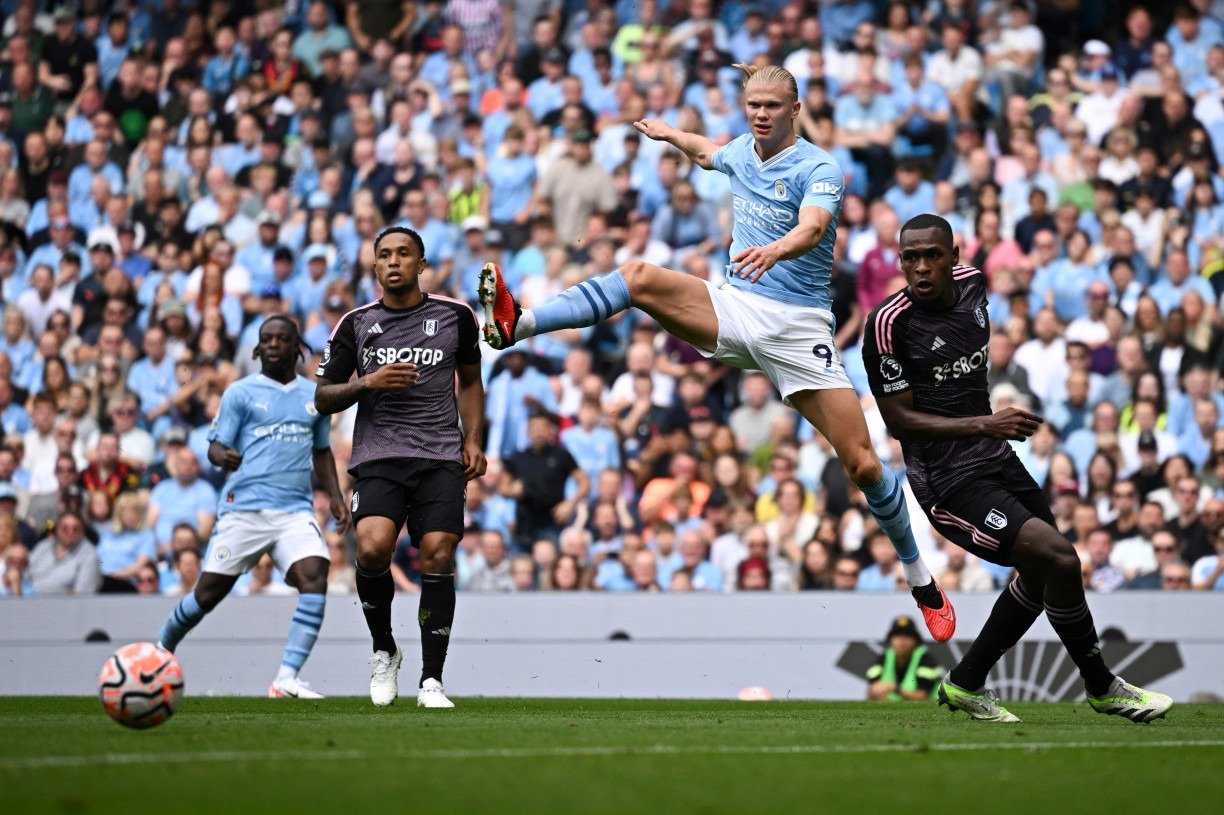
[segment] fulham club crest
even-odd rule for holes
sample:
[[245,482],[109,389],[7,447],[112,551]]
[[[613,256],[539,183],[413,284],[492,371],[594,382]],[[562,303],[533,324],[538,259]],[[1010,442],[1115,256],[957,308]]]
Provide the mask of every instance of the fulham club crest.
[[438,321],[435,319],[426,319],[423,324],[423,330],[426,336],[432,336],[436,335],[438,328]]
[[979,305],[974,311],[974,315],[979,327],[984,328],[986,327],[986,318],[984,306]]

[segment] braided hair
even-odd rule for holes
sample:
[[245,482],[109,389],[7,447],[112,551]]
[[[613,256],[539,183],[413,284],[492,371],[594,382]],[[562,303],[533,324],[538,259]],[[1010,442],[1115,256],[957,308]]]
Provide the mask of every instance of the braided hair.
[[[286,323],[290,330],[292,340],[298,349],[297,355],[299,360],[304,361],[307,354],[314,354],[313,350],[303,339],[297,322],[287,314],[277,313],[266,318],[260,327],[260,334],[264,327],[275,321]],[[252,354],[252,359],[259,359],[259,346],[258,343]]]

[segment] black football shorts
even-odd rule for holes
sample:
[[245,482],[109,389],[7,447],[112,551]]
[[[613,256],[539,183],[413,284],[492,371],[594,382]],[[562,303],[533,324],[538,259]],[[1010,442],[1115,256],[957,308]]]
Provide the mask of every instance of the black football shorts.
[[991,469],[974,472],[973,477],[949,489],[925,510],[934,527],[955,544],[985,560],[1005,566],[1011,566],[1011,551],[1021,527],[1031,518],[1037,517],[1054,527],[1055,520],[1044,493],[1015,456],[1008,456]]
[[389,518],[400,528],[406,523],[414,545],[419,545],[423,535],[432,532],[445,532],[462,535],[466,485],[462,465],[458,462],[419,458],[396,458],[368,462],[359,466],[354,474],[356,478],[351,507],[354,524],[364,517],[379,516]]

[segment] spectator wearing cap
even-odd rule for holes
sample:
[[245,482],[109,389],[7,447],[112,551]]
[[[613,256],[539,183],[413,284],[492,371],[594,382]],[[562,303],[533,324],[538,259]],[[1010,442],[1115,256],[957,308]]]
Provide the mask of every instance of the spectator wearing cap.
[[922,638],[916,625],[909,616],[901,616],[893,620],[886,637],[886,647],[880,659],[867,670],[866,677],[869,683],[867,698],[874,701],[924,701],[930,699],[941,676],[943,669],[922,643]]
[[[553,47],[542,53],[540,62],[541,76],[527,86],[527,97],[526,106],[536,120],[543,120],[550,111],[557,110],[568,101],[563,90],[563,78],[565,74],[566,54],[558,47]],[[581,102],[581,81],[574,78],[578,83],[578,101]]]
[[[63,204],[54,204],[49,207],[49,232],[50,242],[39,247],[30,253],[19,279],[14,279],[10,285],[6,280],[6,295],[10,297],[19,296],[24,289],[30,274],[34,268],[40,265],[45,265],[58,270],[61,261],[69,252],[81,259],[81,272],[83,277],[89,276],[92,271],[93,261],[93,248],[87,254],[85,246],[75,240],[74,230]],[[113,254],[113,249],[106,244],[107,249]]]
[[1106,133],[1115,126],[1126,94],[1121,82],[1121,77],[1116,67],[1111,62],[1104,62],[1098,71],[1099,81],[1094,89],[1079,102],[1074,115],[1087,129],[1088,144],[1095,146],[1101,143]]
[[256,218],[257,230],[257,239],[249,243],[238,252],[235,259],[236,265],[247,270],[250,276],[251,292],[260,292],[276,283],[274,264],[276,250],[280,247],[279,239],[280,219],[275,213],[265,211]]
[[572,133],[567,154],[556,160],[541,180],[535,198],[550,207],[559,238],[565,245],[572,245],[584,237],[588,220],[595,212],[608,212],[615,208],[617,203],[615,191],[610,177],[600,165],[592,160],[592,134],[584,129]]
[[[489,228],[487,221],[481,215],[471,215],[462,221],[463,240],[457,248],[454,261],[455,271],[450,282],[450,296],[473,304],[480,271],[485,262],[496,262],[504,272],[508,267],[503,249],[503,238],[499,230]],[[506,275],[507,284],[517,290],[519,281],[516,277]],[[490,238],[494,239],[491,246]]]
[[290,305],[290,311],[304,323],[307,319],[321,311],[329,284],[335,279],[333,259],[334,249],[324,244],[315,243],[308,246],[302,254],[302,271],[298,272],[281,291],[281,295]]
[[94,545],[85,540],[85,523],[77,513],[64,513],[59,516],[52,532],[30,551],[29,566],[26,576],[36,593],[41,596],[60,595],[87,595],[96,593],[101,586],[102,578],[99,559]]
[[94,45],[78,33],[74,9],[69,6],[62,6],[55,11],[53,32],[43,40],[39,73],[42,82],[50,88],[62,99],[71,99],[81,88],[96,85],[98,78],[98,52]]
[[322,72],[321,57],[326,50],[336,53],[352,45],[352,39],[347,29],[331,22],[331,12],[327,3],[317,0],[313,0],[306,10],[305,25],[294,42],[292,51],[293,57],[301,62],[313,76],[318,77]]

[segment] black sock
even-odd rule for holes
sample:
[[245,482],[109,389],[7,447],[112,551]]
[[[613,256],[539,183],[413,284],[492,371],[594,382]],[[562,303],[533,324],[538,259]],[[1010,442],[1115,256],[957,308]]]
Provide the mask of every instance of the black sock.
[[421,678],[421,685],[427,677],[441,681],[454,615],[456,600],[454,574],[423,574],[418,620],[421,632],[423,668]]
[[395,590],[389,566],[380,572],[372,573],[367,571],[357,562],[356,567],[356,586],[366,621],[373,640],[373,650],[386,652],[394,656],[396,645],[392,635],[391,606]]
[[988,673],[1007,650],[1013,647],[1028,630],[1043,611],[1042,603],[1027,590],[1018,576],[999,596],[980,634],[974,641],[958,665],[951,671],[950,681],[958,687],[971,691],[976,691],[985,685]]
[[1088,692],[1095,697],[1106,694],[1115,676],[1105,664],[1091,613],[1081,593],[1078,604],[1055,607],[1047,601],[1046,608],[1047,617],[1084,679]]

